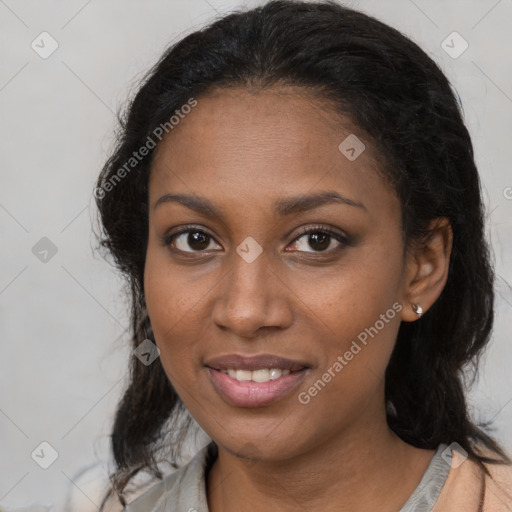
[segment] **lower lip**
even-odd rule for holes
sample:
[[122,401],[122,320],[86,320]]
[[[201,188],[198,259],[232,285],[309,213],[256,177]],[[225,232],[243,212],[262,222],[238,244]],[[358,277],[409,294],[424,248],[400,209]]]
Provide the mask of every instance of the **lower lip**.
[[226,401],[232,405],[240,407],[256,407],[268,405],[282,398],[290,393],[298,386],[305,376],[308,368],[282,376],[277,379],[262,383],[251,381],[239,381],[220,371],[207,367],[210,378],[216,390]]

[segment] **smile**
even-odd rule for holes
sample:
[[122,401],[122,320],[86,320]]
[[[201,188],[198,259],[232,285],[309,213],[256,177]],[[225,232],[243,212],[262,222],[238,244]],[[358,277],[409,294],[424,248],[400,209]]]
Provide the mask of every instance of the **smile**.
[[251,371],[247,370],[227,369],[219,370],[207,367],[212,385],[223,400],[236,407],[257,407],[269,405],[291,394],[300,384],[310,369],[304,368],[294,371],[275,368],[264,368]]
[[288,375],[291,371],[287,369],[271,368],[261,368],[263,369],[252,370],[254,371],[239,369],[224,369],[220,371],[239,381],[267,382],[271,380],[275,380],[279,378],[283,375]]

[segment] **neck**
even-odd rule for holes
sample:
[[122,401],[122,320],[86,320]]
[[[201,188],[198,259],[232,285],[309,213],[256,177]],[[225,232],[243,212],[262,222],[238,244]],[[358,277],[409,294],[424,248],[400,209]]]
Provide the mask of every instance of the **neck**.
[[364,429],[359,429],[313,447],[297,456],[284,460],[247,459],[239,457],[218,445],[218,456],[209,473],[207,481],[208,506],[210,512],[229,512],[241,510],[252,512],[268,509],[277,512],[288,512],[300,509],[309,510],[362,512],[372,509],[383,511],[396,511],[405,503],[418,484],[432,457],[434,450],[423,450],[415,448],[402,441],[388,427],[386,423],[378,428],[375,422]]

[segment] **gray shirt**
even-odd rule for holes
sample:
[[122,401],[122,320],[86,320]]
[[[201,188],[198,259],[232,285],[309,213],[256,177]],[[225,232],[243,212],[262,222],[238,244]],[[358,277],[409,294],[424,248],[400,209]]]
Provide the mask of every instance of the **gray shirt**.
[[[156,484],[127,506],[123,511],[127,512],[208,512],[206,493],[205,477],[216,458],[218,447],[212,442],[203,448],[185,465],[172,473]],[[447,444],[440,444],[437,449],[419,484],[402,508],[397,512],[431,512],[440,494],[448,475],[450,468],[450,453],[445,452]]]

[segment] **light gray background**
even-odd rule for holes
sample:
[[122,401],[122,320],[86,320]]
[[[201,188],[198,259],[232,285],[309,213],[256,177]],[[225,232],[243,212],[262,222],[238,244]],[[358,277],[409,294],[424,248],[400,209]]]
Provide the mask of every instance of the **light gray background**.
[[[91,250],[96,245],[91,229],[96,214],[91,188],[113,142],[114,113],[136,87],[138,81],[168,45],[206,23],[218,13],[261,3],[215,0],[119,1],[44,1],[0,0],[0,153],[1,157],[0,220],[1,238],[0,293],[0,505],[17,509],[33,503],[47,504],[54,511],[63,511],[66,492],[73,490],[76,510],[97,510],[100,483],[108,466],[108,438],[113,410],[120,395],[129,353],[126,343],[127,309],[121,297],[121,282],[110,266]],[[414,39],[440,64],[458,90],[473,139],[483,183],[488,214],[488,228],[496,258],[498,303],[494,340],[486,356],[478,385],[471,395],[471,402],[482,418],[494,419],[498,435],[508,450],[512,450],[512,349],[511,342],[512,322],[512,187],[511,171],[512,63],[510,59],[512,8],[511,0],[434,1],[418,0],[361,0],[348,3],[398,28]],[[48,441],[58,453],[58,460],[44,471],[29,456],[42,441]],[[30,46],[43,30],[49,32],[60,46],[48,59],[41,58]],[[440,45],[451,32],[458,31],[470,46],[457,60],[449,56]],[[59,251],[44,264],[32,253],[32,248],[42,237],[48,237]]]

